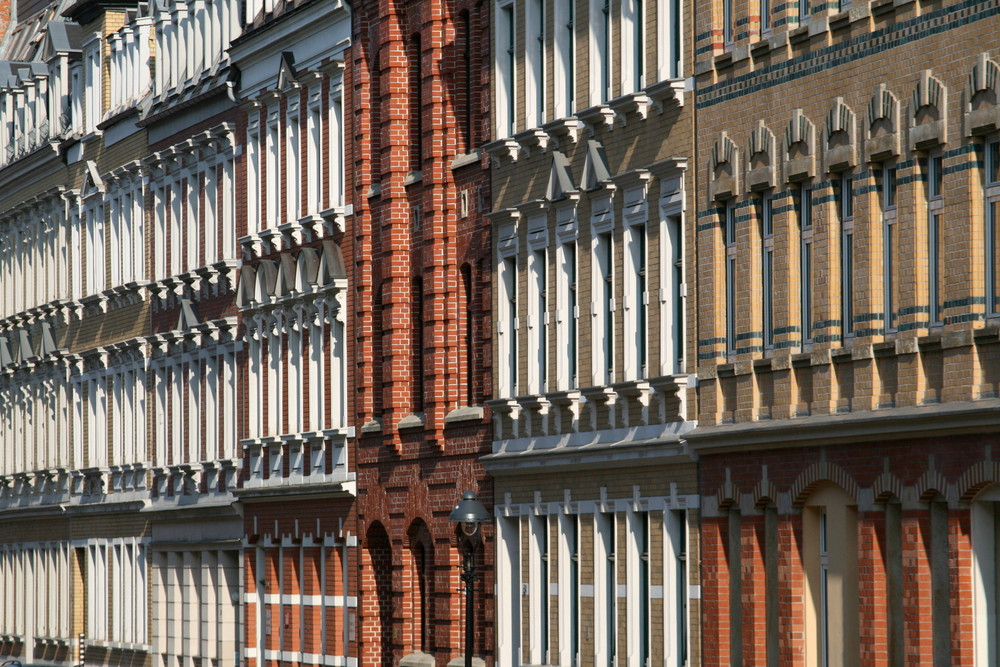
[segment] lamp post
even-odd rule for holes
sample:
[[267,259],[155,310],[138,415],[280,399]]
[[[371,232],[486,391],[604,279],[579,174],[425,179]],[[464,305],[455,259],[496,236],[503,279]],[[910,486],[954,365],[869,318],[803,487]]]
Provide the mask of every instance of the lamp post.
[[460,540],[464,550],[462,580],[465,584],[466,597],[465,632],[465,667],[472,667],[472,661],[474,630],[473,620],[474,600],[474,583],[477,579],[475,553],[481,541],[480,523],[488,522],[491,518],[485,507],[472,490],[464,493],[450,515],[450,521],[460,526]]

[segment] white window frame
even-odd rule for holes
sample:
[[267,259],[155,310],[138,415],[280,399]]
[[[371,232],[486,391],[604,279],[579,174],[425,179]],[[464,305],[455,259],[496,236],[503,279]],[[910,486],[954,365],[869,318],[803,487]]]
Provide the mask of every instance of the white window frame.
[[[306,215],[315,216],[324,210],[323,161],[322,119],[323,112],[322,105],[323,98],[321,84],[316,84],[308,90],[308,98],[306,138],[306,148],[307,152],[306,163],[307,197],[305,209]],[[336,180],[332,172],[333,166],[331,158],[331,184]],[[332,117],[334,113],[332,105],[329,112]],[[333,143],[331,139],[331,149]]]
[[661,179],[659,232],[660,278],[660,374],[665,375],[683,374],[685,360],[686,282],[685,246],[683,221],[684,198],[684,176],[679,176],[674,187],[669,180]]
[[557,264],[556,269],[557,295],[556,328],[557,372],[557,385],[560,390],[568,390],[579,385],[579,310],[580,283],[578,229],[578,222],[575,204],[556,209]]
[[526,36],[525,53],[525,119],[528,127],[539,127],[545,123],[547,108],[546,99],[547,85],[547,47],[546,0],[526,0],[524,32]]
[[943,187],[940,191],[937,186],[937,178],[940,177],[943,186],[943,156],[939,150],[928,154],[928,165],[926,189],[927,197],[927,252],[928,322],[930,327],[942,325],[942,298],[946,296],[943,292],[941,254],[942,247],[941,236],[943,231],[941,225],[944,209]]
[[496,112],[496,120],[495,137],[511,137],[516,131],[516,104],[515,87],[517,52],[515,6],[513,0],[502,0],[496,3],[496,24],[495,28],[496,58],[494,69],[495,73],[494,77],[497,100],[495,108]]
[[972,562],[974,665],[984,667],[995,665],[1000,657],[1000,597],[1000,485],[994,484],[978,494],[971,505],[971,530]]
[[[896,284],[893,258],[898,241],[896,230],[898,204],[898,175],[895,161],[889,161],[879,166],[881,187],[877,192],[882,220],[882,268],[883,326],[885,334],[896,331],[896,303],[893,294]],[[886,187],[886,182],[891,173],[892,179],[892,189]]]
[[644,0],[620,0],[620,9],[621,70],[620,77],[621,94],[625,95],[641,91],[645,86],[646,44],[645,16],[646,6]]
[[262,133],[266,141],[266,149],[265,186],[268,194],[267,198],[265,228],[275,228],[283,222],[280,218],[282,211],[279,185],[281,176],[280,171],[281,148],[280,137],[280,111],[278,103],[274,102],[266,109],[266,126]]
[[592,381],[595,386],[611,385],[615,382],[616,369],[614,356],[615,342],[616,284],[614,230],[614,213],[612,195],[608,193],[592,200],[591,235],[592,323]]
[[549,237],[545,212],[532,216],[528,221],[527,290],[528,317],[527,322],[527,350],[534,357],[528,365],[527,392],[532,395],[545,393],[548,389],[549,336],[550,332],[549,303],[548,259]]
[[260,115],[256,110],[249,114],[246,144],[246,218],[247,224],[246,235],[254,235],[260,231],[261,212],[260,207],[261,157],[261,140]]
[[[648,315],[649,293],[649,232],[647,199],[645,185],[640,185],[624,191],[622,216],[624,224],[623,280],[624,352],[624,380],[635,380],[648,376],[649,362],[649,319]],[[637,289],[641,281],[643,290]]]
[[573,114],[575,110],[575,17],[576,0],[552,0],[556,3],[554,9],[555,24],[553,33],[555,52],[554,95],[553,118],[562,118]]
[[683,59],[683,38],[684,32],[682,0],[662,0],[657,3],[658,38],[657,49],[658,73],[658,80],[682,79],[684,66]]
[[589,93],[591,106],[604,104],[611,100],[613,83],[612,72],[612,47],[613,23],[611,12],[610,0],[589,0],[589,50],[590,86]]
[[286,100],[284,125],[285,127],[285,169],[286,203],[285,222],[296,221],[302,217],[301,174],[302,169],[301,160],[301,121],[299,92],[297,88]]
[[497,264],[498,268],[498,295],[496,328],[498,343],[497,387],[499,397],[511,397],[517,395],[519,388],[519,360],[518,331],[520,323],[519,307],[518,244],[516,223],[512,222],[498,228]]

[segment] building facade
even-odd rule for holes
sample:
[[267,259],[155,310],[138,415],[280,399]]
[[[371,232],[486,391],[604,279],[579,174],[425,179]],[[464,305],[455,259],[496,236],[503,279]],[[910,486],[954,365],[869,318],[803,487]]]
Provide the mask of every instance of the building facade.
[[[359,658],[363,664],[445,664],[463,654],[464,600],[459,579],[461,555],[449,514],[465,490],[474,490],[489,507],[492,492],[478,458],[489,451],[490,435],[483,407],[491,389],[489,337],[490,292],[489,227],[483,216],[490,196],[485,160],[477,149],[487,135],[489,63],[480,47],[487,40],[488,9],[473,2],[445,3],[431,0],[403,3],[373,1],[355,4],[345,89],[350,90],[347,180],[352,209],[347,218],[349,242],[344,244],[350,280],[348,348],[354,361],[348,373],[353,421],[357,426],[358,532],[362,540],[359,592]],[[477,583],[474,656],[489,659],[493,649],[492,618],[491,538],[477,556],[482,575]]]
[[493,159],[494,354],[493,451],[483,461],[493,477],[497,536],[497,663],[501,665],[699,665],[698,601],[688,594],[698,586],[697,555],[699,510],[696,461],[682,439],[693,423],[686,321],[694,315],[684,289],[695,274],[687,221],[693,189],[693,95],[684,82],[694,54],[684,36],[691,28],[693,2],[553,2],[516,0],[492,3],[494,140],[486,146]]
[[997,662],[997,419],[998,363],[996,185],[1000,156],[996,107],[997,52],[988,48],[997,25],[994,6],[987,2],[746,3],[724,0],[699,6],[696,52],[698,133],[697,284],[698,427],[687,439],[699,457],[702,516],[703,643],[705,664],[901,665],[906,664],[990,665]]
[[250,6],[245,30],[229,50],[233,64],[240,72],[238,133],[243,147],[237,232],[243,260],[237,294],[246,349],[242,389],[247,422],[240,441],[244,477],[237,494],[243,507],[243,606],[247,664],[265,666],[291,661],[314,665],[356,665],[357,545],[355,522],[356,481],[350,443],[354,430],[348,417],[346,307],[348,276],[342,249],[345,232],[344,155],[344,57],[350,41],[350,9],[340,1]]
[[[237,263],[233,230],[236,146],[225,49],[238,24],[230,2],[196,3],[190,13],[184,5],[86,2],[21,4],[4,40],[4,198],[3,311],[4,442],[3,653],[31,663],[190,665],[204,660],[228,666],[240,661],[238,600],[242,522],[232,491],[238,482],[236,362],[241,351],[233,288]],[[188,40],[191,48],[173,48],[171,40]]]

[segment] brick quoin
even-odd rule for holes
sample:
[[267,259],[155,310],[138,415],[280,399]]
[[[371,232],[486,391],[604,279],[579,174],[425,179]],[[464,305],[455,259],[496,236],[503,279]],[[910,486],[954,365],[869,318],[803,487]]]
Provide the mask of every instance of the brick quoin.
[[[453,421],[457,409],[483,405],[490,396],[490,266],[488,222],[482,213],[490,208],[488,162],[471,156],[453,169],[453,162],[487,140],[490,61],[483,49],[469,48],[470,60],[466,70],[465,47],[488,43],[489,6],[468,2],[448,3],[426,0],[406,4],[375,0],[354,6],[352,41],[345,70],[346,182],[353,209],[343,247],[349,270],[348,322],[350,409],[357,432],[355,466],[358,476],[358,527],[362,542],[359,564],[358,654],[360,665],[389,665],[418,650],[432,655],[440,666],[464,653],[464,593],[459,579],[461,556],[448,516],[464,489],[474,489],[489,509],[492,505],[492,488],[477,460],[492,447],[488,415],[471,411],[471,419]],[[492,528],[484,526],[485,543],[478,554],[481,570],[476,592],[476,653],[492,665],[493,625]],[[464,35],[467,14],[470,35]]]

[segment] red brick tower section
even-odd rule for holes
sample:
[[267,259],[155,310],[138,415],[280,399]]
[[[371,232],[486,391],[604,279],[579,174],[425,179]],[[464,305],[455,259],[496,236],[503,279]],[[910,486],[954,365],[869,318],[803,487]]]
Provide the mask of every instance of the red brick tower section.
[[[463,654],[464,602],[459,575],[461,555],[448,516],[464,489],[475,489],[488,508],[492,506],[491,488],[477,460],[491,447],[491,428],[481,407],[489,396],[489,234],[483,212],[489,204],[488,164],[474,148],[487,139],[489,58],[480,45],[488,43],[488,5],[421,0],[404,4],[377,0],[354,6],[354,38],[345,87],[352,121],[348,180],[354,207],[348,223],[352,244],[349,266],[352,360],[349,383],[353,390],[357,445],[359,529],[362,545],[359,599],[359,655],[362,665],[398,664],[405,656],[442,665]],[[492,662],[492,575],[484,571],[477,585],[475,654]],[[492,562],[492,529],[486,526],[486,544],[479,552],[480,567],[487,570]]]

